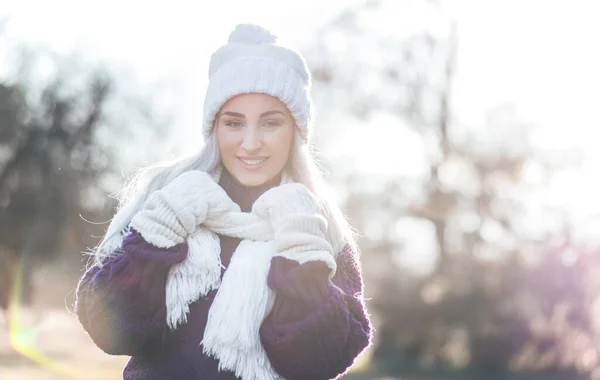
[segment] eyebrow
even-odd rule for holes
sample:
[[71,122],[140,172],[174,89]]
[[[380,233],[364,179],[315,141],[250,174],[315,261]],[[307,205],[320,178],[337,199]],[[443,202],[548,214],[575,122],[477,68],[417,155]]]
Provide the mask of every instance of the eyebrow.
[[[284,116],[286,115],[281,111],[277,110],[271,110],[273,111],[268,111],[260,114],[260,118],[261,118],[275,114],[280,114]],[[226,112],[221,113],[221,116],[226,115],[241,118],[245,118],[245,115],[240,113],[228,111]]]

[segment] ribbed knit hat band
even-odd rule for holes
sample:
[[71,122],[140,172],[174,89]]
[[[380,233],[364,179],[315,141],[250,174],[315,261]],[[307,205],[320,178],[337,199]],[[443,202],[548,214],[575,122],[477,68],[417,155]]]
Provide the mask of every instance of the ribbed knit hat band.
[[313,110],[312,101],[310,96],[311,80],[310,73],[304,60],[300,54],[291,49],[277,44],[277,37],[263,28],[252,24],[240,24],[231,33],[227,44],[221,47],[212,54],[209,69],[209,82],[204,103],[203,126],[203,134],[205,141],[212,132],[216,115],[227,100],[234,96],[245,93],[263,93],[276,97],[286,105],[294,118],[300,134],[306,143],[309,139],[309,133]]

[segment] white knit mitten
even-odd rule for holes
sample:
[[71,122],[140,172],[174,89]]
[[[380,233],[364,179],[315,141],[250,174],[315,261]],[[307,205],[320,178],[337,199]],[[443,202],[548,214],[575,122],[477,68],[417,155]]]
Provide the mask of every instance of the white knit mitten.
[[209,209],[223,203],[227,198],[225,191],[213,180],[209,174],[201,171],[193,170],[180,175],[163,188],[154,192],[149,196],[141,210],[135,214],[131,221],[131,226],[135,229],[150,243],[161,248],[168,248],[185,241],[188,236],[195,231],[197,225],[203,222]]
[[336,265],[332,252],[332,246],[326,237],[327,221],[322,215],[317,201],[309,189],[304,185],[297,183],[290,183],[281,185],[269,190],[254,203],[253,210],[257,215],[269,218],[274,232],[277,254],[301,263],[317,260],[323,261],[331,268],[331,277],[335,273]]

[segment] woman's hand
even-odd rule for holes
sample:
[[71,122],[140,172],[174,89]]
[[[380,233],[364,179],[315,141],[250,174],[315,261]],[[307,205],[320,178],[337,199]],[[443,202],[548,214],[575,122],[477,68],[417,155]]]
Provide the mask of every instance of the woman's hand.
[[332,253],[332,246],[326,237],[327,221],[321,213],[321,209],[317,200],[310,190],[303,185],[298,183],[281,185],[269,190],[259,198],[253,207],[253,212],[260,216],[267,218],[270,222],[274,232],[277,254],[301,263],[312,261],[325,261],[331,271],[331,277],[335,273],[336,265]]
[[168,248],[185,241],[188,236],[195,231],[197,225],[203,222],[209,209],[226,203],[228,198],[224,190],[211,178],[209,174],[201,171],[193,170],[180,175],[163,188],[152,193],[146,201],[142,209],[132,218],[131,225],[150,243],[162,248]]
[[310,190],[302,184],[298,183],[290,183],[281,185],[273,188],[264,193],[253,205],[253,212],[269,219],[275,230],[283,222],[289,217],[295,214],[303,214],[307,215],[320,216],[320,207],[316,199]]

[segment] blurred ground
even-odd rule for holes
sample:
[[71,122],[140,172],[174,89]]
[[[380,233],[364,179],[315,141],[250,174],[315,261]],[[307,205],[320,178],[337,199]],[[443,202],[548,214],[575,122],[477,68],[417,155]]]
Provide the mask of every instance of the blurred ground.
[[[65,379],[118,380],[122,379],[122,370],[129,357],[117,357],[106,354],[96,347],[77,321],[76,316],[64,309],[46,308],[47,309],[27,310],[22,311],[20,320],[23,324],[36,327],[27,331],[34,332],[30,335],[29,354],[35,349],[51,360],[47,363],[42,364],[12,348],[4,319],[0,322],[2,326],[0,333],[0,380],[61,380]],[[364,373],[351,373],[345,376],[343,380],[477,380],[481,379],[492,380],[581,380],[587,377],[564,373],[519,374],[495,373],[454,373],[454,374],[430,372],[396,377],[387,377],[383,375]]]
[[[122,379],[122,370],[128,358],[107,355],[96,347],[77,321],[76,316],[64,310],[58,309],[32,310],[23,311],[20,320],[27,326],[36,326],[23,335],[29,343],[26,349],[27,353],[19,353],[11,346],[5,320],[2,321],[2,331],[0,331],[0,379],[5,380],[106,379]],[[38,352],[50,360],[45,363],[37,363],[35,359],[27,356],[34,356]]]
[[[11,342],[5,315],[0,312],[0,380],[122,380],[122,371],[129,357],[117,357],[106,354],[96,347],[79,323],[75,314],[71,311],[73,303],[73,295],[77,280],[81,273],[80,269],[60,260],[54,263],[38,267],[34,277],[34,286],[33,307],[20,310],[16,326],[20,333],[16,334],[18,351]],[[523,373],[502,372],[469,368],[459,372],[450,372],[432,369],[428,371],[407,368],[401,376],[392,377],[382,373],[348,373],[343,380],[542,380],[582,380],[591,378],[585,376],[567,372]],[[357,363],[356,369],[368,369],[368,360]]]
[[0,380],[58,380],[69,379],[112,380],[122,379],[122,370],[129,357],[108,356],[96,346],[78,322],[76,315],[72,312],[73,296],[81,270],[63,259],[51,264],[39,266],[34,275],[33,307],[20,310],[16,326],[12,330],[20,330],[21,353],[17,351],[11,343],[5,315],[0,313]]

